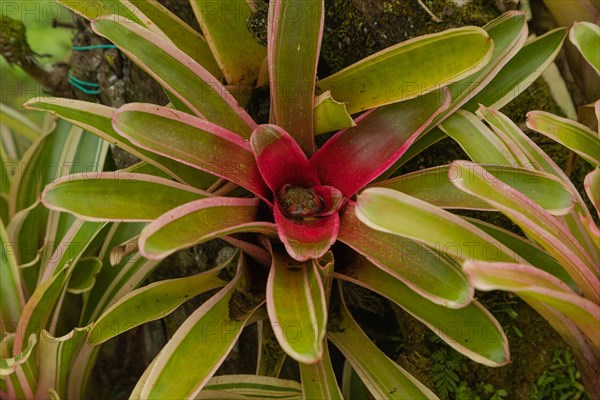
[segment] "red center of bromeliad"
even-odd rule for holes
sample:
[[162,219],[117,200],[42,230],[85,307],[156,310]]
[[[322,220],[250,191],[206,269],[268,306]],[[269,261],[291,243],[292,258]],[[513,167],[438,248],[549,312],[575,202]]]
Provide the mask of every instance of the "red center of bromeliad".
[[323,199],[312,189],[286,184],[280,190],[278,196],[278,200],[283,210],[288,217],[298,219],[310,217],[320,213],[323,209],[324,205]]

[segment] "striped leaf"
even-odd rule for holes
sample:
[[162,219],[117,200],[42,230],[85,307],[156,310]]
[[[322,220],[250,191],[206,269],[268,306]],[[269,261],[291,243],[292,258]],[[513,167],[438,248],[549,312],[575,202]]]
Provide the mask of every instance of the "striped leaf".
[[37,110],[47,111],[81,127],[128,152],[164,172],[178,181],[187,183],[198,188],[208,188],[217,178],[201,172],[193,168],[139,147],[117,133],[112,126],[112,119],[117,110],[103,105],[75,100],[58,98],[34,98],[25,103],[25,107]]
[[561,49],[567,34],[566,28],[558,28],[529,41],[519,50],[493,79],[487,84],[486,88],[470,99],[462,108],[475,113],[480,104],[496,109],[500,109],[511,101],[533,83],[555,59]]
[[89,20],[93,20],[103,16],[115,15],[129,19],[149,29],[171,41],[180,49],[206,68],[209,72],[218,78],[222,77],[218,66],[205,39],[197,32],[156,0],[95,0],[84,2],[73,0],[56,0],[61,4]]
[[274,333],[280,345],[289,356],[300,362],[311,364],[322,360],[327,314],[327,310],[324,290],[320,275],[314,263],[310,261],[300,262],[291,259],[286,252],[274,246],[271,250],[273,260],[267,282],[267,309]]
[[600,169],[596,167],[596,169],[585,176],[584,186],[587,194],[599,215],[600,217]]
[[584,125],[568,119],[564,118],[542,111],[532,111],[527,114],[527,126],[531,129],[536,131],[560,143],[576,153],[594,167],[600,166],[600,135]]
[[129,292],[106,310],[94,323],[89,333],[87,342],[94,345],[100,344],[128,330],[145,323],[165,317],[185,302],[202,293],[224,286],[227,282],[219,277],[225,268],[238,261],[236,257],[232,257],[219,265],[205,272],[188,277],[159,281]]
[[563,218],[571,233],[584,248],[593,258],[600,259],[600,254],[594,242],[585,232],[586,229],[580,217],[581,216],[585,219],[591,219],[591,215],[579,193],[566,175],[554,161],[546,154],[506,116],[495,110],[484,107],[482,107],[476,112],[491,126],[495,133],[518,148],[520,153],[519,162],[531,168],[543,171],[554,175],[563,181],[563,184],[571,189],[577,200],[571,213],[567,214]]
[[343,399],[342,393],[337,383],[335,373],[332,366],[331,361],[327,347],[325,347],[322,359],[316,363],[312,364],[299,363],[302,386],[303,399]]
[[258,332],[258,338],[259,342],[258,347],[258,355],[256,375],[278,377],[286,357],[286,354],[280,346],[278,342],[269,320],[261,320],[257,322]]
[[0,220],[0,232],[1,252],[0,257],[1,261],[0,268],[0,276],[3,276],[0,280],[0,320],[5,327],[3,330],[13,331],[17,329],[18,324],[25,302],[25,297],[15,254],[17,250],[16,243],[10,241],[3,222]]
[[237,395],[241,395],[247,398],[256,398],[263,399],[272,398],[289,400],[302,398],[302,392],[299,384],[295,381],[257,375],[220,375],[212,378],[208,381],[205,387],[207,391],[216,391],[225,392],[228,396]]
[[229,180],[265,198],[268,196],[268,190],[264,183],[256,166],[254,156],[247,142],[232,132],[220,126],[182,112],[149,104],[129,104],[120,108],[114,118],[113,126],[118,133],[140,147],[194,168]]
[[247,26],[246,22],[254,10],[253,2],[248,2],[244,0],[219,0],[207,2],[200,0],[191,0],[190,3],[208,44],[228,84],[233,85],[248,85],[253,84],[257,77],[262,64],[267,55],[266,48],[257,43]]
[[228,285],[200,306],[180,327],[152,363],[134,390],[135,398],[145,399],[152,398],[193,398],[203,389],[231,350],[246,323],[257,308],[264,303],[264,298],[253,295],[243,258],[240,258],[237,274]]
[[511,261],[516,261],[514,253],[487,234],[453,214],[403,193],[384,188],[369,188],[361,193],[358,198],[356,213],[359,220],[374,229],[419,241],[454,258],[462,260]]
[[[40,138],[44,133],[41,127],[32,122],[32,121],[16,110],[10,107],[4,103],[0,103],[0,120],[2,125],[10,129],[29,142],[34,142]],[[4,136],[1,140],[4,141]]]
[[40,364],[39,373],[39,380],[37,388],[36,398],[47,398],[52,390],[58,398],[66,398],[67,388],[67,380],[73,357],[79,345],[84,339],[90,327],[88,326],[81,328],[76,328],[67,334],[61,337],[55,337],[43,329],[40,334],[39,355]]
[[467,221],[493,237],[518,255],[521,262],[530,264],[556,277],[562,281],[575,291],[579,291],[579,288],[573,279],[565,270],[561,264],[534,242],[492,224],[471,218],[465,218]]
[[324,24],[324,0],[282,0],[270,3],[268,20],[268,60],[270,83],[271,105],[270,122],[279,126],[289,132],[305,153],[310,156],[315,152],[313,115],[315,82]]
[[[469,195],[455,187],[453,181],[459,177],[449,175],[450,165],[446,165],[421,170],[374,184],[370,187],[384,187],[399,191],[445,209],[466,209],[490,211],[495,211],[489,204]],[[512,187],[526,196],[554,215],[563,215],[569,212],[573,207],[575,202],[574,195],[569,187],[565,186],[561,180],[550,174],[526,169],[490,164],[480,165],[486,172],[488,179],[501,182]]]
[[[21,364],[25,363],[29,358],[34,350],[35,346],[38,342],[36,334],[31,334],[28,339],[26,347],[22,351],[16,355],[12,357],[4,357],[0,358],[0,376],[6,376],[11,374],[15,372],[16,368]],[[1,339],[8,342],[9,338],[5,337]],[[10,334],[13,336],[15,334]]]
[[569,39],[577,48],[586,60],[594,69],[600,75],[600,27],[597,25],[590,22],[580,21],[582,22],[575,22],[572,27],[569,34]]
[[350,314],[342,300],[340,302],[335,318],[332,318],[328,331],[329,338],[343,354],[363,381],[374,398],[403,400],[408,399],[437,399],[437,396],[406,371],[385,355],[369,338],[363,331]]
[[38,334],[50,323],[54,310],[55,305],[59,302],[66,290],[67,284],[73,270],[73,266],[78,260],[95,236],[103,227],[105,223],[75,221],[56,248],[44,270],[48,276],[40,276],[41,282],[28,300],[23,310],[19,323],[24,328],[17,333],[14,348],[16,352],[20,352],[24,344],[25,336],[33,333]]
[[462,79],[480,70],[490,61],[493,49],[492,41],[484,29],[473,27],[465,27],[418,37],[385,49],[317,82],[317,90],[319,94],[329,90],[335,99],[346,103],[350,114],[380,106],[414,98],[425,94]]
[[475,115],[465,110],[458,110],[443,122],[439,126],[446,134],[456,141],[472,160],[476,162],[495,164],[510,166],[519,165],[519,160],[514,153],[518,150],[511,149],[510,144],[503,141]]
[[589,300],[582,297],[571,290],[561,281],[549,274],[528,265],[507,263],[467,262],[464,266],[465,271],[478,289],[487,291],[492,290],[505,290],[515,292],[525,300],[532,299],[543,303],[555,309],[573,321],[585,334],[597,350],[600,350],[600,332],[597,331],[600,324],[600,306]]
[[93,21],[91,25],[94,32],[109,39],[123,51],[126,55],[158,81],[164,88],[178,98],[198,116],[220,125],[248,139],[252,130],[256,125],[247,113],[239,106],[234,98],[217,79],[190,57],[161,36],[125,19],[110,17],[103,17]]
[[275,231],[274,223],[256,221],[259,201],[257,198],[248,198],[242,199],[221,197],[223,198],[209,198],[193,201],[173,209],[152,222],[142,231],[139,241],[141,254],[148,258],[157,260],[162,259],[176,251],[220,237],[239,232],[258,232],[273,235]]
[[[594,301],[600,301],[600,285],[597,278],[592,271],[598,266],[588,253],[579,245],[577,241],[564,225],[518,191],[485,178],[485,173],[481,168],[465,163],[454,162],[453,167],[462,175],[454,182],[457,187],[466,192],[484,200],[506,215],[528,235],[535,240],[556,259],[560,262],[577,283],[580,288],[586,296]],[[496,261],[504,261],[500,259]]]
[[[42,201],[46,207],[55,210],[68,212],[82,219],[90,221],[150,221],[172,209],[186,203],[210,196],[210,193],[163,178],[140,174],[130,173],[122,171],[93,174],[86,173],[70,175],[58,180],[47,186],[42,194]],[[130,206],[135,203],[135,207]]]
[[395,235],[373,229],[360,222],[356,216],[356,206],[352,203],[348,203],[343,211],[339,236],[339,240],[348,245],[368,259],[388,274],[401,281],[417,293],[434,303],[454,308],[462,308],[472,300],[474,292],[465,276],[460,272],[457,263],[421,243]]
[[365,258],[358,256],[353,259],[351,263],[338,269],[335,274],[336,278],[359,285],[383,296],[395,303],[421,322],[450,346],[462,354],[479,363],[492,367],[507,365],[510,361],[508,341],[501,327],[494,317],[479,303],[475,300],[461,309],[451,309],[431,302],[413,291],[407,286],[371,263]]

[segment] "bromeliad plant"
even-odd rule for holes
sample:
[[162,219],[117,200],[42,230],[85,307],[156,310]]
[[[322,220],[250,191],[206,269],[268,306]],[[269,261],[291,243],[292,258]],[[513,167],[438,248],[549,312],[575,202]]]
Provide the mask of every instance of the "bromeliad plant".
[[[73,356],[74,373],[69,378],[69,397],[81,397],[96,346],[132,327],[166,315],[190,297],[221,286],[221,290],[189,316],[142,376],[131,398],[189,398],[219,390],[244,396],[260,383],[262,397],[284,388],[289,397],[340,398],[341,394],[328,355],[327,340],[338,347],[375,398],[432,398],[434,394],[384,355],[367,337],[343,304],[342,285],[333,285],[333,280],[361,285],[392,300],[424,323],[451,346],[472,359],[492,367],[509,363],[507,340],[495,319],[473,297],[473,288],[454,259],[443,256],[443,249],[369,228],[356,218],[353,196],[366,185],[389,174],[445,134],[435,127],[459,108],[473,109],[479,103],[501,107],[515,96],[514,88],[533,81],[554,58],[566,34],[561,28],[525,44],[527,29],[524,14],[508,13],[482,28],[466,27],[417,38],[382,51],[318,82],[315,77],[323,25],[323,1],[274,1],[270,3],[267,50],[252,41],[243,19],[220,18],[226,3],[234,3],[242,16],[252,12],[247,1],[191,2],[205,37],[200,36],[154,1],[98,1],[98,7],[83,7],[81,2],[60,1],[92,20],[92,29],[109,40],[165,87],[172,105],[128,104],[117,110],[105,106],[66,99],[32,99],[26,106],[51,112],[138,156],[143,162],[126,171],[71,175],[46,186],[41,199],[50,210],[66,211],[89,223],[101,224],[110,221],[128,232],[113,235],[101,248],[112,249],[117,263],[139,254],[156,262],[177,251],[218,237],[238,247],[246,254],[200,275],[156,283],[131,291],[152,268],[125,268],[121,274],[103,265],[100,283],[87,298],[81,324],[89,327],[85,344]],[[259,323],[260,347],[256,376],[211,377],[227,356],[246,324]],[[535,183],[517,186],[551,212],[561,213],[570,206],[572,195],[549,174],[507,165],[499,169],[535,178]],[[240,105],[250,84],[269,80],[271,99],[270,124],[257,125]],[[276,379],[286,354],[299,362],[302,384]],[[422,235],[431,234],[430,221],[445,215],[438,207],[436,216],[420,219],[418,213],[406,219],[406,228]],[[342,129],[317,150],[314,134]],[[429,185],[412,180],[414,194],[428,191]],[[560,196],[545,196],[548,186]],[[455,197],[456,207],[467,208],[462,200]],[[227,89],[235,89],[237,100]],[[445,329],[458,326],[466,330]]]

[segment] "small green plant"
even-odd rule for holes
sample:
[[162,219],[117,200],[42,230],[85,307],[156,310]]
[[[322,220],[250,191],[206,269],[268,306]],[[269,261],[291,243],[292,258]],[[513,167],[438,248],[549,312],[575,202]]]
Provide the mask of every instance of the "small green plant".
[[502,400],[509,398],[507,390],[501,389],[497,389],[491,384],[482,382],[476,385],[474,389],[470,388],[465,382],[461,382],[456,389],[455,394],[455,400]]
[[[516,310],[512,306],[517,302],[508,298],[507,297],[506,301],[500,302],[495,302],[493,308],[490,310],[495,313],[503,313],[510,317],[512,321],[518,319],[518,314]],[[519,338],[523,336],[521,330],[514,324],[510,323],[503,326],[506,331],[510,331]],[[515,296],[509,293],[508,296]]]
[[435,364],[432,366],[433,380],[436,388],[436,392],[442,400],[450,399],[452,394],[456,393],[460,380],[459,373],[466,371],[466,367],[462,362],[460,355],[458,353],[445,350],[438,350],[430,357]]
[[[431,369],[432,377],[436,391],[441,400],[453,399],[458,400],[502,400],[508,396],[508,392],[503,389],[496,389],[492,384],[484,382],[479,382],[473,387],[468,384],[465,380],[469,372],[464,356],[455,351],[443,349],[433,353],[431,359],[434,363]],[[440,341],[436,338],[432,338],[434,343]]]
[[547,368],[537,380],[532,387],[529,399],[534,400],[550,399],[551,400],[576,400],[591,400],[590,395],[586,392],[584,387],[581,382],[581,377],[577,369],[576,364],[571,352],[567,349],[555,351],[552,361],[552,365]]

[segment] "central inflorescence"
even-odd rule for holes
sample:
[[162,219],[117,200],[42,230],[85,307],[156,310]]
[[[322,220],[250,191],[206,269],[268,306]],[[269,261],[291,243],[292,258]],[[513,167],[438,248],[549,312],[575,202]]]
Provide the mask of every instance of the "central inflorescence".
[[301,219],[313,216],[322,212],[324,205],[323,199],[312,189],[287,184],[280,189],[278,196],[278,200],[286,215],[291,218],[297,219]]

